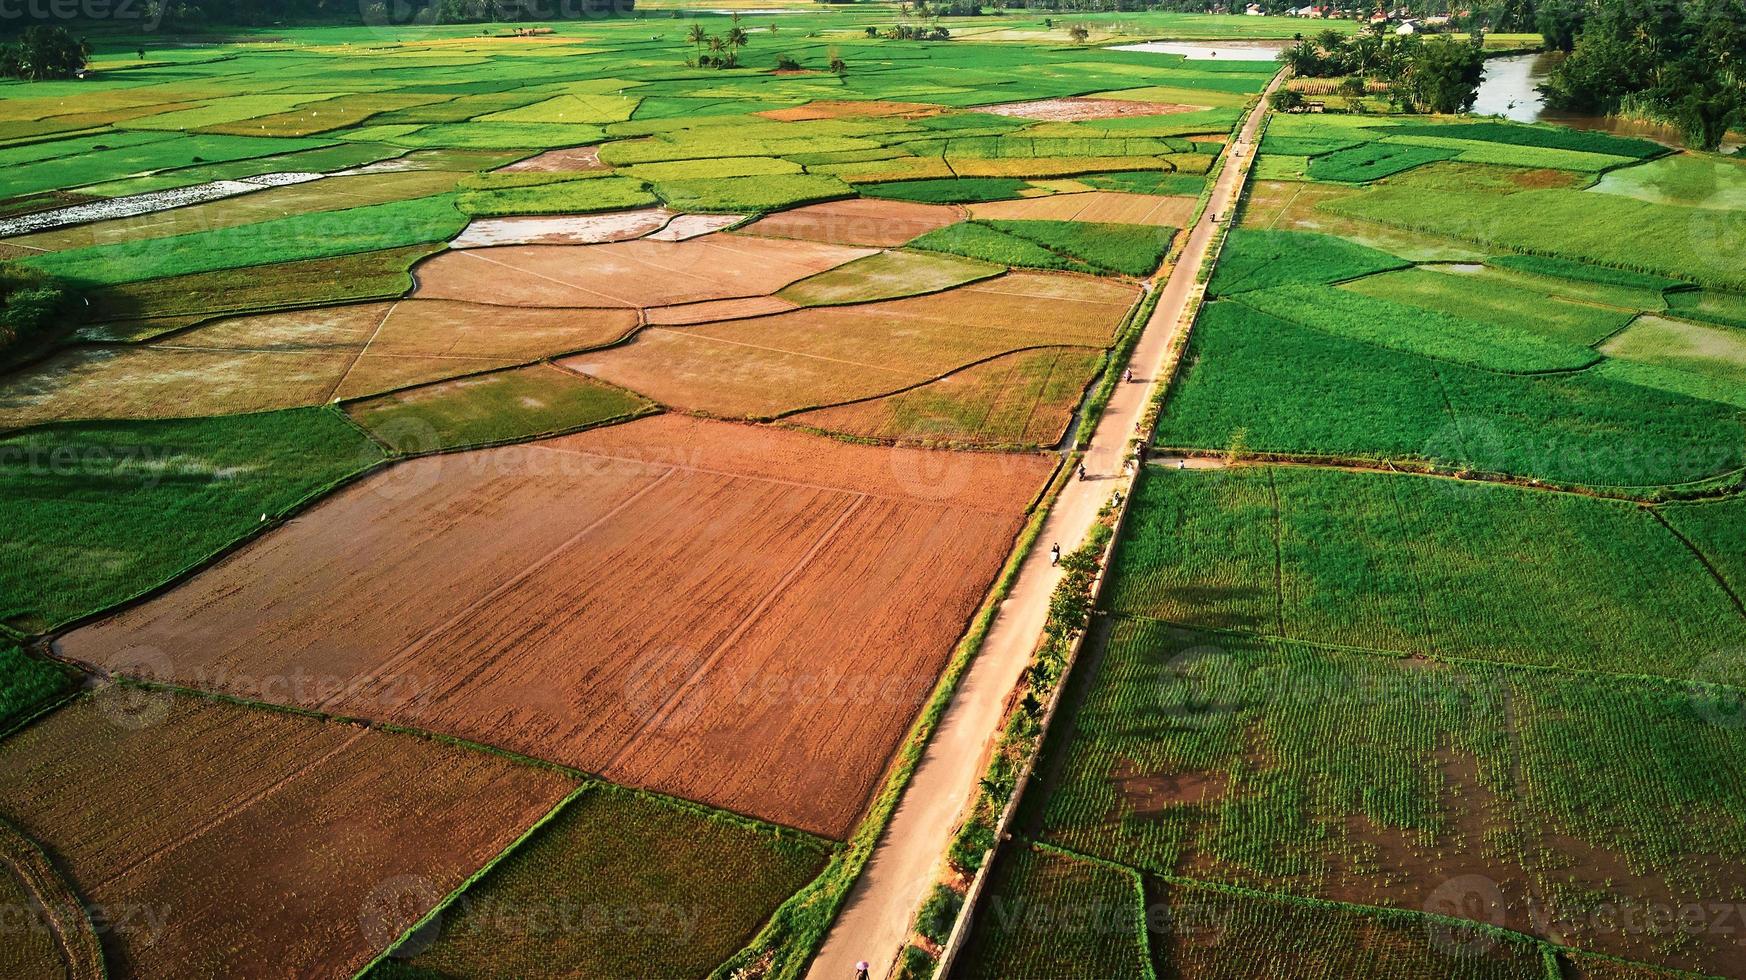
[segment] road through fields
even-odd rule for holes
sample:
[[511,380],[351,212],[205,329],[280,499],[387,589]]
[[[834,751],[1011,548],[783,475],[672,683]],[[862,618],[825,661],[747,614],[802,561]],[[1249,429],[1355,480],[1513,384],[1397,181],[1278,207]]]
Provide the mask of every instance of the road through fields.
[[[1136,383],[1118,385],[1097,425],[1084,461],[1089,479],[1069,481],[1054,504],[1034,550],[1026,557],[1012,589],[925,750],[912,779],[808,973],[808,980],[852,980],[858,960],[871,963],[873,976],[885,978],[908,939],[912,917],[934,882],[936,868],[984,770],[987,749],[1000,724],[1007,695],[1013,690],[1036,648],[1060,570],[1050,566],[1049,545],[1058,543],[1065,554],[1083,542],[1111,491],[1128,485],[1121,459],[1158,386],[1169,379],[1160,376],[1191,301],[1197,297],[1196,282],[1222,219],[1233,209],[1254,157],[1255,143],[1267,106],[1266,93],[1246,119],[1224,167],[1178,261],[1163,284],[1160,299],[1130,360]],[[1267,89],[1269,95],[1281,81],[1277,76]]]

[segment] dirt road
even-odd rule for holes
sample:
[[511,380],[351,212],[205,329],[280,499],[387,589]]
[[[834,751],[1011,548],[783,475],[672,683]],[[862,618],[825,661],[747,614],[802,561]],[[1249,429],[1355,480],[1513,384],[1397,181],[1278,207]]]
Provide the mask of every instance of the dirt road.
[[1130,362],[1136,382],[1118,386],[1096,428],[1085,462],[1090,479],[1070,482],[1062,491],[978,655],[962,681],[925,752],[909,786],[808,973],[808,980],[852,980],[857,960],[871,963],[873,976],[884,978],[907,940],[911,918],[935,880],[935,870],[983,772],[984,753],[1001,720],[1004,699],[1013,690],[1038,643],[1049,602],[1061,572],[1049,565],[1049,545],[1058,543],[1065,554],[1080,545],[1110,492],[1129,485],[1120,465],[1128,442],[1149,404],[1174,337],[1180,329],[1198,275],[1217,230],[1215,218],[1229,214],[1253,159],[1255,139],[1265,113],[1265,98],[1248,116],[1202,215],[1164,285],[1162,294]]

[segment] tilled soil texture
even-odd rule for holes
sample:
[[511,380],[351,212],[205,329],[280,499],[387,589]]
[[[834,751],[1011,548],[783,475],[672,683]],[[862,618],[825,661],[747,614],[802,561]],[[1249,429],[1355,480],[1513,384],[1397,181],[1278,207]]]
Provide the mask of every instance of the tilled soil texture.
[[142,646],[157,652],[152,663],[180,683],[458,735],[831,836],[846,836],[1008,550],[1030,499],[1052,470],[1049,459],[852,446],[793,432],[666,416],[542,442],[405,463],[358,484],[168,594],[61,639],[63,655],[126,670]]
[[350,976],[574,788],[569,776],[416,737],[158,692],[110,687],[87,696],[8,739],[0,755],[0,813],[51,853],[99,919],[111,974],[126,976]]
[[887,200],[853,199],[800,207],[768,216],[742,229],[745,234],[850,245],[893,247],[903,244],[927,232],[956,223],[964,217],[962,210],[950,206]]
[[1020,350],[1058,346],[1105,347],[1139,293],[1132,285],[1080,276],[1017,271],[1001,277],[928,295],[882,302],[820,308],[687,326],[647,327],[630,343],[565,359],[563,366],[638,392],[670,406],[721,416],[761,418],[882,395],[921,385],[982,360]]
[[819,243],[708,233],[685,241],[633,241],[581,246],[540,245],[479,248],[448,252],[430,259],[415,270],[418,297],[476,301],[482,298],[496,304],[531,307],[572,306],[639,308],[768,294],[801,279],[868,254],[870,250]]
[[251,412],[325,403],[335,398],[357,398],[397,388],[506,366],[617,341],[636,327],[635,313],[620,309],[523,309],[465,302],[410,300],[341,306],[230,318],[172,335],[143,346],[70,348],[12,376],[0,400],[0,427],[73,419],[191,417]]

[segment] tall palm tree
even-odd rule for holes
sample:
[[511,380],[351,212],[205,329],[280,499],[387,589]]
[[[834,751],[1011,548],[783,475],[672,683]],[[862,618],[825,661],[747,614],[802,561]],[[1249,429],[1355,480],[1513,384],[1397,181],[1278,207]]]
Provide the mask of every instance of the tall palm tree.
[[730,29],[727,34],[726,39],[728,50],[728,62],[730,68],[737,65],[737,51],[749,43],[749,34],[739,25],[739,17],[735,15]]
[[715,61],[718,67],[723,60],[723,53],[726,47],[726,43],[723,38],[719,36],[712,35],[707,38],[707,45],[709,49],[715,57]]
[[701,56],[703,46],[707,38],[707,34],[699,23],[693,21],[686,35],[687,39],[694,44],[695,54]]

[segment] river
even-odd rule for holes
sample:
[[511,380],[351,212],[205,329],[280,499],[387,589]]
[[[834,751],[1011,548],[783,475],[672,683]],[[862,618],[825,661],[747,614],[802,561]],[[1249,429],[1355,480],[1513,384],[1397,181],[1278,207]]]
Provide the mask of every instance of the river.
[[[1546,78],[1561,56],[1555,52],[1494,57],[1486,61],[1485,73],[1472,111],[1477,115],[1497,115],[1525,123],[1554,123],[1575,128],[1646,138],[1675,147],[1683,146],[1677,130],[1671,127],[1613,117],[1577,114],[1546,109],[1544,97],[1536,87]],[[1728,140],[1722,149],[1729,152],[1737,145],[1737,141]]]

